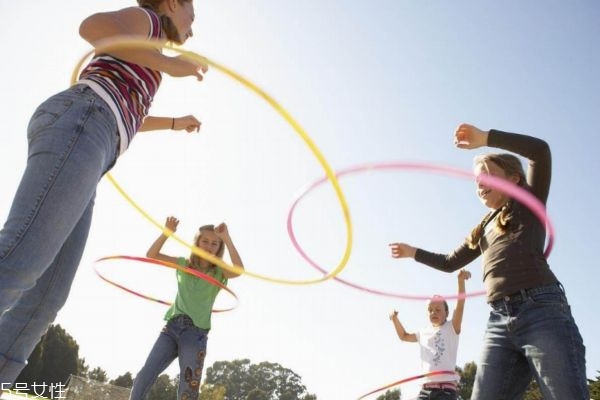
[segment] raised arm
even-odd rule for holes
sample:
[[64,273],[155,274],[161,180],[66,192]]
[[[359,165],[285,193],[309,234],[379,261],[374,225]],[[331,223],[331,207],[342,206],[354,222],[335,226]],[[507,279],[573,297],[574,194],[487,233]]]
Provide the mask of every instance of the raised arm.
[[[240,256],[229,234],[227,226],[225,223],[221,223],[221,224],[215,227],[215,233],[223,242],[229,254],[232,263],[235,266],[243,269],[244,267]],[[239,277],[241,273],[232,272],[224,269],[222,269],[223,276],[229,279]]]
[[402,341],[411,342],[417,342],[417,338],[416,334],[407,332],[398,318],[398,313],[395,309],[392,314],[390,314],[389,318],[393,323],[398,336]]
[[545,204],[547,200],[550,186],[552,165],[550,146],[544,140],[527,135],[505,132],[493,129],[488,132],[469,124],[460,124],[456,130],[454,142],[458,148],[469,149],[473,149],[486,146],[503,149],[520,155],[528,159],[527,182],[535,196]]
[[155,259],[172,263],[178,262],[176,257],[169,256],[161,253],[161,250],[164,244],[170,235],[176,231],[179,221],[178,219],[172,216],[168,216],[166,220],[165,227],[162,234],[156,239],[148,250],[146,254],[147,257]]
[[452,318],[452,322],[454,329],[457,334],[460,334],[464,310],[465,300],[465,280],[470,279],[471,275],[469,271],[463,269],[459,272],[458,277],[458,297],[456,307]]

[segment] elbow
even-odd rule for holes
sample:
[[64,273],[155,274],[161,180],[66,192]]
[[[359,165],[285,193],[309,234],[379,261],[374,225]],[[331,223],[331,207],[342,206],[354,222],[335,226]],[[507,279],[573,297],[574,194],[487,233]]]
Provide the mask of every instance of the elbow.
[[94,25],[91,20],[94,17],[89,17],[82,21],[82,22],[79,27],[79,33],[80,37],[87,41],[88,43],[92,43],[94,39],[94,36],[93,31],[94,33],[93,25]]
[[540,151],[544,158],[548,159],[549,161],[551,158],[551,150],[549,145],[546,141],[542,140],[540,140],[541,142],[540,147]]

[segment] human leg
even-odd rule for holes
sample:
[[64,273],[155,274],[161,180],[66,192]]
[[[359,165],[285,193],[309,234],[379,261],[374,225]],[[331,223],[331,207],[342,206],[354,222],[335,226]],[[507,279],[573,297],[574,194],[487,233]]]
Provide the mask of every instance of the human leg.
[[80,261],[91,221],[93,205],[93,200],[51,265],[37,281],[35,287],[24,292],[13,306],[1,315],[0,320],[0,374],[2,382],[13,382],[24,367],[29,356],[56,316],[58,312],[66,302],[70,288]]
[[197,400],[199,395],[200,386],[207,346],[208,331],[196,327],[192,326],[187,326],[182,331],[180,338],[179,358],[180,370],[180,380],[178,392],[178,400]]
[[493,309],[490,314],[484,339],[481,359],[478,365],[471,400],[512,400],[520,399],[532,377],[531,371],[526,358],[513,343],[511,337],[511,319],[504,310]]
[[132,400],[144,400],[152,386],[161,372],[165,370],[178,355],[178,349],[176,333],[171,330],[168,323],[163,329],[150,352],[144,365],[135,378],[133,387],[129,399]]
[[[38,108],[31,120],[28,131],[29,153],[27,165],[6,222],[0,234],[0,347],[0,373],[0,383],[12,382],[19,367],[28,356],[26,349],[32,349],[65,301],[85,244],[90,223],[96,186],[103,173],[108,170],[114,161],[117,147],[116,124],[111,112],[103,101],[80,87],[76,87],[52,97]],[[14,360],[11,355],[16,343],[23,349]],[[36,315],[26,315],[31,311]]]
[[572,316],[570,307],[563,292],[552,289],[531,296],[529,301],[525,302],[522,307],[515,325],[515,340],[521,347],[531,366],[545,400],[553,400],[563,399],[584,400],[590,399],[587,386],[585,362],[585,347],[577,326]]

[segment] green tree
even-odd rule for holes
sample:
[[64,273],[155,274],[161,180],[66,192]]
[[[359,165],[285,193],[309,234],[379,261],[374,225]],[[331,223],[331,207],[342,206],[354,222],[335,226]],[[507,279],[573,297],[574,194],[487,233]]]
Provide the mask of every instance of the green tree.
[[115,379],[110,381],[111,384],[122,387],[127,388],[132,388],[133,384],[133,378],[131,373],[129,372],[128,372],[123,375],[120,376]]
[[43,364],[42,354],[43,355],[44,342],[43,338],[34,349],[32,353],[29,357],[28,362],[26,366],[21,372],[19,376],[17,377],[16,382],[21,384],[26,382],[27,387],[31,387],[31,385],[37,381],[40,382],[40,374]]
[[224,400],[225,396],[225,387],[221,385],[213,385],[204,383],[201,387],[200,395],[198,400]]
[[108,377],[107,372],[100,367],[96,367],[87,374],[87,377],[94,380],[102,383],[106,383],[108,381]]
[[177,398],[178,380],[176,379],[171,380],[171,378],[167,374],[163,374],[158,377],[156,381],[150,390],[147,399],[150,400],[171,400]]
[[87,377],[89,373],[89,367],[86,363],[84,358],[79,358],[78,361],[78,365],[76,375],[84,377]]
[[269,396],[268,393],[260,389],[256,388],[255,388],[250,391],[246,397],[246,400],[269,400]]
[[[598,400],[600,400],[600,375],[596,376],[595,380],[588,379],[588,386],[590,393],[591,399]],[[600,371],[597,371],[598,374],[600,374]]]
[[376,400],[401,400],[401,392],[399,388],[391,390],[387,390],[384,394],[377,397]]
[[253,364],[247,359],[230,361],[218,361],[207,369],[205,383],[211,385],[219,385],[225,387],[225,393],[224,400],[248,400],[250,395],[257,399],[264,393],[266,400],[316,400],[316,396],[307,393],[306,387],[302,384],[300,375],[276,363],[264,362]]
[[457,367],[456,370],[460,377],[460,381],[458,385],[458,393],[461,399],[470,399],[471,397],[476,374],[477,366],[475,362],[467,362],[463,368]]
[[541,393],[538,385],[534,378],[530,383],[524,395],[523,400],[543,400],[543,397]]
[[[28,388],[33,389],[35,385],[65,385],[68,379],[71,374],[76,374],[79,366],[79,347],[75,340],[59,325],[51,325],[40,341],[34,349],[28,360],[28,364],[15,381],[21,383],[27,383]],[[39,392],[39,388],[35,394],[45,394]]]

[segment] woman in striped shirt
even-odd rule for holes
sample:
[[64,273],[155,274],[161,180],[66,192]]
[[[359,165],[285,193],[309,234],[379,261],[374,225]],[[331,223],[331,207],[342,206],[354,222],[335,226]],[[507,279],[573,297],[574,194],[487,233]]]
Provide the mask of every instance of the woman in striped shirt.
[[[193,76],[201,81],[207,67],[198,62],[181,56],[173,57],[162,54],[159,47],[102,48],[83,70],[76,84],[44,101],[33,114],[28,126],[28,158],[26,167],[6,222],[0,233],[0,382],[4,390],[14,383],[30,354],[66,300],[84,248],[90,226],[97,183],[126,149],[137,132],[163,129],[198,131],[201,123],[192,115],[175,118],[148,116],[149,108],[164,73],[173,77]],[[80,24],[80,36],[97,49],[109,42],[123,37],[171,42],[182,45],[192,34],[194,8],[192,0],[138,0],[138,6],[91,15]]]

